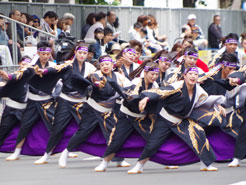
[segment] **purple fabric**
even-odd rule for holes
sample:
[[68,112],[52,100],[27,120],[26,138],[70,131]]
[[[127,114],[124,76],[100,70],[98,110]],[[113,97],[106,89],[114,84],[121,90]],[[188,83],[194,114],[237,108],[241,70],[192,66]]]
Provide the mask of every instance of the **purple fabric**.
[[194,71],[193,72],[199,73],[198,68],[196,67],[192,67],[185,69],[184,74],[186,74],[190,71]]
[[88,47],[82,46],[77,46],[75,50],[78,51],[83,51],[88,52]]
[[149,71],[159,72],[159,68],[157,67],[146,66],[145,65],[144,70],[148,72]]
[[51,52],[52,50],[52,49],[48,47],[43,47],[45,48],[40,48],[39,47],[38,52]]
[[187,51],[183,54],[187,56],[192,56],[198,58],[198,53],[194,53]]
[[11,80],[12,80],[13,77],[12,74],[8,74],[8,79]]
[[48,73],[48,69],[44,69],[43,73],[42,74],[46,75]]
[[231,38],[230,38],[226,40],[226,43],[233,43],[238,44],[238,40]]
[[31,63],[31,59],[27,58],[24,58],[21,62]]
[[[151,160],[161,164],[172,165],[182,165],[192,163],[200,161],[199,160],[193,151],[181,140],[176,136],[172,135],[161,147],[157,153],[151,158]],[[42,155],[44,154],[49,134],[47,130],[42,121],[38,121],[33,128],[30,134],[29,134],[23,147],[22,154],[27,155]],[[224,133],[218,129],[214,129],[214,131],[208,134],[208,138],[210,143],[213,148],[216,155],[216,160],[224,160],[232,158],[234,153],[234,147],[235,143],[234,139],[230,136]],[[101,132],[98,126],[88,138],[86,142],[76,149],[76,151],[81,151],[89,154],[98,156],[102,156],[106,148],[106,143],[104,138]],[[122,148],[116,156],[122,157],[131,158],[138,158],[140,155],[145,145],[145,141],[137,133],[133,133],[128,139],[125,143]],[[63,151],[66,147],[69,140],[73,134],[77,131],[78,126],[75,120],[72,120],[70,124],[69,124],[61,141],[55,149],[54,152],[55,153]],[[0,149],[1,152],[13,152],[15,147],[15,142],[19,128],[18,124],[11,132]]]
[[99,63],[106,62],[113,62],[112,58],[108,57],[104,57],[106,58],[101,58],[99,61]]
[[229,61],[223,61],[221,62],[224,66],[229,67],[235,67],[236,68],[238,66],[237,63],[233,63]]
[[135,54],[136,54],[136,50],[132,48],[125,48],[123,51],[123,53],[127,52],[131,52]]

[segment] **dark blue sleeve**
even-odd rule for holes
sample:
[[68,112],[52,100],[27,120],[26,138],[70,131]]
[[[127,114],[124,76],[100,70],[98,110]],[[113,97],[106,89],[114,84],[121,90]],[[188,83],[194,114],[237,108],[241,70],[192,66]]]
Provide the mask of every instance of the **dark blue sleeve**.
[[99,58],[101,55],[101,47],[99,43],[95,43],[94,45],[93,43],[94,55],[94,59],[99,59]]

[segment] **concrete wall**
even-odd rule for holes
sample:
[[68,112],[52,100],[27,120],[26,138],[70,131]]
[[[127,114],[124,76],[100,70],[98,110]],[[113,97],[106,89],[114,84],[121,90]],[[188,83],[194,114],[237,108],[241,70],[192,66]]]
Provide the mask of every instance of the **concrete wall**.
[[76,20],[72,28],[72,34],[76,36],[79,40],[82,25],[84,25],[87,15],[92,12],[96,12],[97,13],[101,11],[106,13],[107,11],[111,9],[115,11],[120,20],[120,25],[121,35],[123,39],[127,40],[129,39],[128,32],[129,28],[135,23],[139,15],[147,14],[151,14],[156,16],[159,26],[160,34],[164,34],[168,35],[169,43],[171,46],[175,39],[179,37],[182,25],[186,23],[187,16],[191,13],[197,14],[197,24],[200,25],[207,38],[207,29],[209,25],[212,21],[214,14],[219,13],[221,16],[221,21],[223,36],[231,32],[240,34],[246,30],[245,26],[246,22],[246,12],[242,11],[220,10],[196,9],[187,9],[183,8],[179,9],[155,8],[135,7],[105,6],[93,6],[62,4],[41,4],[35,3],[31,4],[27,3],[14,3],[0,2],[0,11],[6,15],[13,9],[17,9],[22,12],[26,12],[30,14],[35,14],[41,17],[45,14],[44,13],[50,10],[55,11],[59,17],[62,17],[64,13],[69,12],[76,16]]

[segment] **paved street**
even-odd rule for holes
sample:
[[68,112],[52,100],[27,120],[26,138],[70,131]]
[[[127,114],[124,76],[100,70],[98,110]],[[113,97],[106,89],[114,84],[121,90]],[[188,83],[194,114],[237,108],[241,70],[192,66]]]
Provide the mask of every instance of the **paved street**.
[[[146,164],[143,174],[132,175],[128,175],[126,171],[130,168],[116,168],[114,163],[111,163],[106,172],[96,173],[94,170],[95,166],[99,164],[100,160],[101,159],[79,152],[79,158],[69,159],[67,168],[63,169],[59,169],[57,162],[60,154],[51,157],[49,164],[41,165],[34,165],[33,162],[39,157],[27,156],[21,156],[21,160],[10,162],[4,160],[9,154],[0,153],[0,185],[57,185],[55,184],[63,185],[132,185],[209,185],[226,185],[241,182],[241,185],[245,184],[241,181],[246,181],[246,161],[242,163],[241,168],[228,168],[226,163],[216,163],[213,165],[219,168],[219,172],[199,172],[199,163],[186,166],[182,166],[176,170],[165,170],[163,166],[150,162]],[[133,165],[136,163],[136,159],[126,159]]]

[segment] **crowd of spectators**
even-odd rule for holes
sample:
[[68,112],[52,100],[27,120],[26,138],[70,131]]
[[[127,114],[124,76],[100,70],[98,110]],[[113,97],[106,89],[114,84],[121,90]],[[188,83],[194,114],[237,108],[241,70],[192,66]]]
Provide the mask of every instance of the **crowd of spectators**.
[[[138,63],[142,63],[139,59],[140,56],[151,56],[159,51],[164,50],[174,51],[178,52],[187,47],[193,46],[199,49],[205,49],[209,48],[218,49],[223,47],[222,42],[223,38],[220,23],[221,15],[215,15],[211,24],[208,29],[208,41],[206,38],[200,26],[196,24],[197,19],[196,15],[190,14],[187,18],[187,23],[183,25],[178,39],[176,39],[174,44],[171,48],[168,43],[168,39],[167,35],[162,35],[159,29],[159,24],[153,15],[140,15],[135,24],[129,28],[129,40],[121,38],[121,32],[119,29],[119,25],[120,21],[115,12],[111,10],[106,13],[102,12],[96,13],[90,13],[87,17],[85,22],[80,31],[81,35],[79,39],[84,40],[94,40],[91,44],[90,48],[91,52],[91,60],[94,61],[98,59],[101,55],[110,54],[115,57],[121,50],[133,43],[134,47],[137,47],[138,57]],[[70,37],[71,35],[72,24],[75,22],[76,18],[72,13],[65,13],[61,18],[53,11],[47,11],[42,18],[36,15],[31,15],[17,10],[13,10],[9,13],[9,17],[14,20],[21,22],[32,27],[28,27],[18,24],[17,25],[17,45],[18,59],[21,59],[21,54],[26,46],[36,46],[38,41],[43,40],[49,40],[51,44],[55,45],[57,39],[61,39],[65,37]],[[12,51],[13,42],[12,39],[12,29],[10,21],[0,18],[0,28],[1,60],[2,64],[12,64],[11,56],[13,56]],[[44,31],[54,36],[48,36],[45,34],[30,28],[33,27]],[[56,58],[56,51],[55,49],[53,57]],[[243,44],[244,39],[242,39],[242,46],[246,48]],[[245,38],[244,34],[241,38]]]

